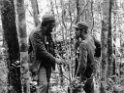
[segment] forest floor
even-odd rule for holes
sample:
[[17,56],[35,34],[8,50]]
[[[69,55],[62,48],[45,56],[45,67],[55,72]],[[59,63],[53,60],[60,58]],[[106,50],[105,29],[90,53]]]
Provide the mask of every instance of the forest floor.
[[[69,76],[71,76],[69,72],[62,69],[62,72],[60,72],[60,70],[59,66],[57,66],[55,71],[52,73],[50,81],[50,90],[48,90],[52,93],[72,93],[68,91],[71,91],[72,87],[71,86],[73,79],[76,79]],[[105,84],[102,85],[105,87],[105,93],[124,93],[124,75],[119,76],[121,75],[117,76],[111,76],[111,77],[107,79],[107,83]],[[7,83],[8,77],[8,71],[6,61],[4,57],[6,56],[0,56],[0,93],[7,93],[8,87],[8,81]],[[101,84],[100,80],[99,82],[97,77],[94,77],[94,84],[95,88],[94,86],[95,93],[100,93],[100,88]],[[122,70],[121,68],[122,72],[124,71],[123,67]],[[81,92],[84,93],[86,92]]]

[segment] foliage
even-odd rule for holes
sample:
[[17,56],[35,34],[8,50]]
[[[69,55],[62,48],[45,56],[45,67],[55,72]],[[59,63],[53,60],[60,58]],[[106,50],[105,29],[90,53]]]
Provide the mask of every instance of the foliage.
[[[88,24],[93,35],[100,41],[101,41],[101,36],[103,16],[103,11],[102,7],[103,3],[103,0],[50,0],[46,1],[50,4],[47,5],[48,12],[46,13],[51,14],[53,14],[56,18],[56,28],[55,28],[53,33],[52,33],[54,41],[56,42],[56,53],[59,57],[64,59],[65,62],[70,65],[65,66],[65,65],[56,67],[56,71],[52,73],[51,84],[51,91],[53,92],[57,92],[66,93],[70,90],[79,86],[83,87],[83,83],[81,86],[78,80],[74,80],[75,55],[74,42],[75,44],[74,35],[75,31],[74,33],[73,25],[77,22],[81,20],[82,21],[86,21]],[[123,77],[123,68],[124,42],[124,33],[123,28],[124,30],[123,19],[124,13],[122,8],[117,8],[113,4],[112,14],[111,12],[112,20],[112,32],[113,52],[112,58],[113,60],[113,65],[115,61],[115,63],[116,67],[115,68],[117,76],[112,76],[108,78],[107,79],[107,83],[103,85],[105,88],[106,93],[123,93],[123,85],[124,81],[122,75]],[[1,72],[0,73],[0,93],[6,93],[7,87],[7,73],[8,75],[6,61],[6,56],[2,57],[0,60],[0,68]],[[25,4],[26,16],[27,17],[26,22],[27,29],[28,35],[32,31],[35,26],[34,27],[33,17],[33,13],[31,5],[31,3],[29,0],[25,0]],[[97,91],[100,89],[101,77],[103,73],[101,73],[101,59],[97,59],[96,64],[96,73],[94,79],[95,84],[95,89],[96,93],[100,93]],[[42,17],[44,10],[39,8],[40,13],[39,16],[39,20]],[[42,6],[41,2],[43,3],[42,1],[38,0],[38,4],[40,8]],[[35,86],[31,85],[32,89],[37,86]],[[12,89],[11,85],[8,89]],[[123,2],[118,3],[123,5]],[[117,6],[116,2],[113,3]],[[77,5],[77,1],[78,3],[80,5]],[[78,11],[80,12],[78,15]],[[12,70],[14,69],[16,68],[12,68]],[[12,76],[16,76],[16,74]],[[1,7],[3,7],[2,4]],[[117,1],[115,0],[114,0],[113,1]]]
[[124,92],[124,88],[122,83],[124,83],[124,80],[119,80],[119,76],[118,78],[116,75],[115,75],[111,76],[111,77],[107,79],[107,85],[105,85],[105,87],[106,93],[123,93]]
[[7,93],[8,91],[8,74],[7,61],[7,52],[5,47],[0,47],[0,93]]

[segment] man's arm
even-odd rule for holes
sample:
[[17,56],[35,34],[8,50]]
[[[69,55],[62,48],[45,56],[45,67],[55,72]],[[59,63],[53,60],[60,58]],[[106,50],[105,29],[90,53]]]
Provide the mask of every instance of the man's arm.
[[96,48],[95,51],[95,55],[94,56],[98,58],[101,57],[101,42],[99,41],[94,37],[93,37]]
[[36,56],[40,59],[48,60],[48,61],[52,62],[56,62],[55,56],[54,58],[53,55],[49,53],[46,49],[44,44],[43,41],[42,37],[37,33],[34,33],[33,36],[33,41],[36,54]]
[[28,54],[32,52],[31,51],[33,50],[31,43],[30,37],[29,36],[28,48]]
[[86,43],[82,42],[80,45],[80,53],[79,62],[79,66],[78,70],[79,68],[79,73],[82,74],[85,72],[87,64],[87,53],[88,55],[87,50]]

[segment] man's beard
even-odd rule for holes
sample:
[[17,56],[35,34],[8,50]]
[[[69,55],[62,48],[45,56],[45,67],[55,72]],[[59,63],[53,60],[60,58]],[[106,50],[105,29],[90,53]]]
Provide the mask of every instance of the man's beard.
[[78,39],[82,36],[80,35],[75,35],[75,38]]
[[52,29],[47,29],[45,35],[47,36],[51,35]]

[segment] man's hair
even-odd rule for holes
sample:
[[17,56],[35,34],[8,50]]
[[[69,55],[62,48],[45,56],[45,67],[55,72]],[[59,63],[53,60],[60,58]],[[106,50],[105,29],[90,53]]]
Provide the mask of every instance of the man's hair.
[[41,26],[45,26],[50,23],[55,22],[55,17],[51,15],[44,15],[42,19],[42,21]]

